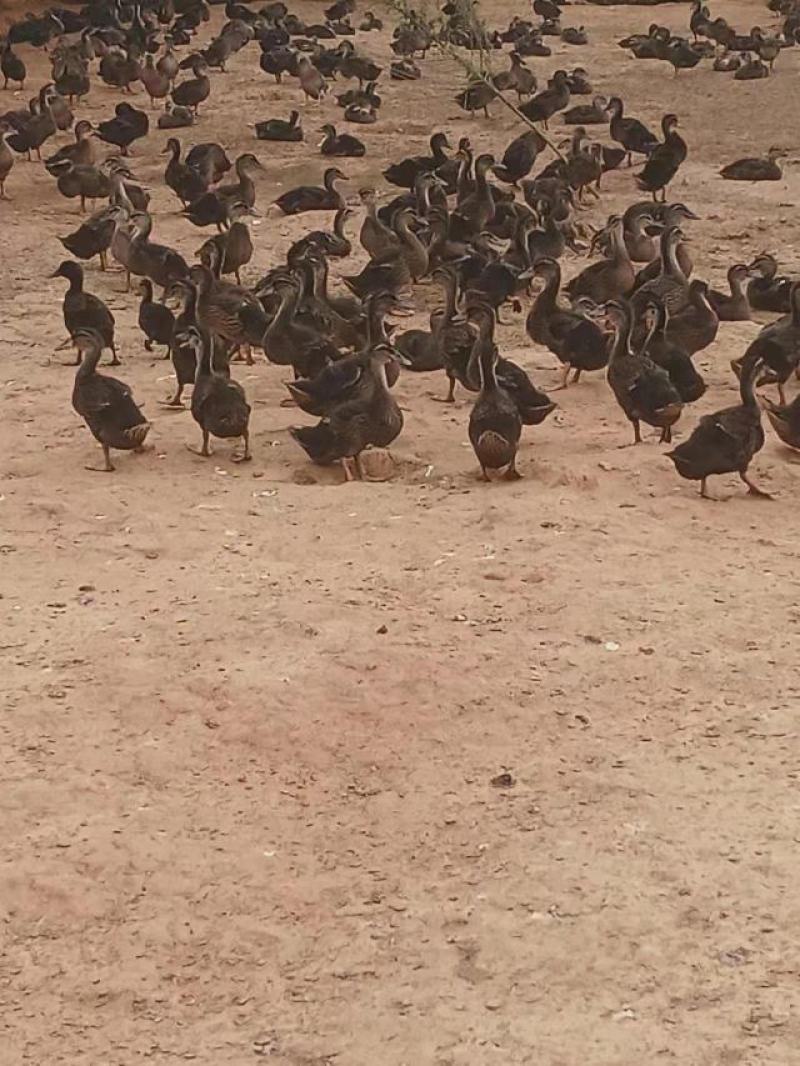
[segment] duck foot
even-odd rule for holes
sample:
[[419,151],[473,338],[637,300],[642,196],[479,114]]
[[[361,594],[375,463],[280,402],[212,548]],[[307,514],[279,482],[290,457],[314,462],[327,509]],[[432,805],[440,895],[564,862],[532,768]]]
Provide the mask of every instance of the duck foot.
[[747,485],[749,494],[759,498],[774,500],[773,495],[761,489],[749,478],[745,472],[740,472],[739,475],[742,481]]
[[523,476],[516,468],[515,460],[507,469],[503,476],[504,480],[513,482],[514,481],[521,480]]

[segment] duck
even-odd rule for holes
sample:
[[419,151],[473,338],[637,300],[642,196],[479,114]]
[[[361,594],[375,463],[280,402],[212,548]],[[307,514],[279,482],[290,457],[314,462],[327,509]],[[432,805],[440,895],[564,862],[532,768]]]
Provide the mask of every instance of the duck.
[[176,378],[176,392],[160,404],[167,408],[183,408],[182,395],[186,386],[194,384],[197,365],[197,355],[193,347],[181,342],[176,338],[185,337],[187,328],[191,327],[199,331],[206,344],[211,344],[210,335],[201,326],[197,317],[197,288],[188,278],[174,283],[169,290],[170,300],[178,302],[179,308],[174,320],[170,350],[170,355]]
[[760,402],[763,407],[772,426],[780,440],[786,445],[796,450],[800,450],[800,394],[789,405],[777,404],[764,396],[759,397]]
[[376,345],[365,361],[364,370],[354,391],[340,403],[334,406],[316,426],[290,428],[290,434],[314,463],[325,465],[340,462],[347,482],[354,479],[352,463],[359,478],[363,478],[361,455],[365,448],[371,446],[386,448],[399,436],[403,426],[403,414],[390,389],[387,378],[387,367],[395,362],[391,349],[383,345]]
[[522,57],[518,51],[512,50],[509,57],[511,63],[510,70],[499,73],[493,80],[494,87],[502,91],[514,90],[520,100],[525,96],[531,96],[537,89],[537,78],[525,65]]
[[665,115],[662,120],[662,130],[664,141],[658,143],[652,151],[643,169],[636,177],[638,188],[651,193],[654,201],[658,201],[658,191],[662,192],[662,202],[666,202],[666,188],[674,177],[687,155],[687,146],[682,137],[677,133],[678,117],[671,113]]
[[516,404],[510,395],[498,382],[497,373],[498,352],[490,333],[494,320],[494,310],[489,307],[473,306],[468,312],[468,320],[475,330],[475,339],[470,359],[477,364],[480,391],[469,414],[468,435],[485,481],[490,481],[489,471],[504,471],[504,477],[510,481],[521,477],[516,468],[516,457],[522,430],[522,421]]
[[655,296],[648,299],[645,309],[645,322],[647,329],[647,334],[641,350],[657,365],[666,370],[681,399],[684,404],[695,402],[703,396],[706,390],[705,381],[693,364],[690,354],[667,336],[668,312],[662,300]]
[[[634,311],[638,314],[648,299],[653,295],[664,302],[671,314],[684,308],[688,302],[689,280],[678,258],[678,249],[686,239],[679,225],[666,225],[661,229],[657,270],[649,272],[655,276],[646,276],[643,270],[636,276],[636,285],[632,300]],[[639,220],[650,216],[637,216]]]
[[786,313],[790,311],[790,295],[792,280],[787,276],[778,274],[778,264],[773,255],[762,253],[754,258],[748,267],[751,279],[747,289],[748,303],[753,310]]
[[662,55],[658,58],[663,58],[673,66],[675,77],[680,69],[693,69],[703,58],[703,51],[681,38],[673,38],[665,47]]
[[77,259],[89,260],[95,256],[99,257],[101,270],[107,270],[107,259],[106,255],[119,220],[123,217],[123,210],[114,204],[103,208],[91,216],[75,231],[58,239],[65,249]]
[[519,111],[528,119],[533,122],[542,122],[547,130],[549,120],[554,115],[568,106],[571,97],[567,73],[563,70],[557,70],[553,75],[550,85],[525,103],[520,105]]
[[106,341],[96,330],[82,326],[75,331],[73,339],[78,351],[78,367],[72,393],[72,405],[77,414],[85,421],[92,434],[101,446],[105,464],[102,468],[90,467],[86,469],[112,473],[115,469],[110,456],[110,450],[140,450],[151,427],[135,401],[130,387],[122,381],[97,372],[97,366]]
[[319,145],[320,151],[323,156],[352,157],[363,157],[366,153],[366,147],[362,141],[355,137],[346,133],[338,134],[335,127],[331,124],[326,124],[322,127],[323,139]]
[[673,313],[670,313],[665,332],[666,337],[684,350],[691,356],[711,345],[716,338],[719,327],[719,319],[709,300],[709,285],[701,279],[694,279],[689,282],[686,305]]
[[635,272],[623,236],[623,219],[618,216],[611,216],[609,228],[610,245],[611,249],[609,257],[598,262],[590,264],[567,284],[566,290],[571,299],[581,296],[586,296],[599,303],[628,295],[634,286]]
[[606,111],[607,103],[605,97],[598,95],[593,98],[591,104],[579,104],[567,109],[561,116],[565,125],[582,125],[603,124],[608,120]]
[[413,372],[429,372],[444,369],[440,340],[440,332],[444,319],[444,310],[436,308],[429,317],[429,330],[411,329],[393,337],[392,343],[402,367]]
[[210,440],[211,436],[221,439],[242,438],[243,450],[232,455],[233,462],[245,462],[251,460],[249,425],[251,409],[242,386],[230,377],[226,360],[222,357],[213,341],[209,342],[200,330],[190,326],[175,336],[175,343],[192,350],[195,354],[197,367],[191,399],[191,414],[202,430],[202,443],[200,449],[190,449],[205,458],[211,457]]
[[345,258],[352,253],[352,244],[343,230],[347,220],[354,213],[345,207],[337,211],[333,223],[332,232],[321,230],[312,231],[293,243],[287,254],[287,262],[292,263],[293,259],[300,258],[311,248],[319,249],[326,257]]
[[774,322],[764,327],[748,347],[743,357],[732,362],[732,367],[738,375],[750,357],[757,357],[774,380],[777,385],[781,405],[786,404],[785,385],[791,375],[800,364],[800,281],[792,283],[789,299],[790,312]]
[[530,129],[513,139],[506,148],[500,163],[495,165],[493,171],[496,177],[501,180],[515,185],[529,174],[538,156],[548,144],[537,129]]
[[153,286],[149,278],[144,278],[139,283],[139,293],[141,297],[138,314],[138,324],[145,336],[144,348],[149,352],[153,351],[153,343],[166,346],[166,353],[165,357],[169,357],[170,349],[175,322],[174,314],[165,304],[153,302]]
[[536,261],[533,268],[533,274],[544,282],[541,292],[536,296],[526,320],[526,331],[533,343],[543,345],[555,354],[564,367],[562,380],[558,388],[567,388],[570,371],[573,370],[573,382],[578,382],[583,371],[601,370],[608,364],[609,352],[608,338],[594,321],[577,311],[560,307],[558,303],[558,296],[561,284],[561,269],[557,261],[551,258],[541,258]]
[[392,61],[390,65],[390,78],[393,80],[408,81],[419,80],[422,76],[422,71],[418,64],[411,58],[405,58]]
[[93,139],[95,132],[91,122],[82,119],[74,126],[75,142],[61,147],[54,153],[45,159],[45,167],[49,173],[54,174],[53,167],[57,167],[62,161],[70,161],[77,164],[92,165],[95,161],[95,155]]
[[588,36],[584,26],[576,27],[564,27],[561,32],[561,40],[565,43],[573,45],[584,45],[588,44]]
[[173,42],[169,34],[165,34],[164,38],[165,44],[164,52],[159,58],[156,63],[156,67],[157,71],[167,77],[173,85],[180,69],[179,61],[173,49]]
[[328,91],[328,81],[307,56],[299,55],[297,62],[297,76],[302,90],[306,99],[320,100]]
[[662,429],[660,442],[670,443],[672,427],[680,417],[683,405],[679,394],[666,371],[641,352],[635,353],[631,346],[633,319],[630,307],[625,301],[611,301],[599,306],[598,311],[606,315],[615,329],[615,336],[610,348],[607,379],[619,405],[634,427],[634,444],[641,443],[640,422]]
[[135,108],[127,102],[121,102],[115,106],[115,118],[97,123],[96,136],[105,142],[120,148],[123,155],[128,155],[130,146],[137,140],[146,136],[149,131],[149,120],[146,112]]
[[496,98],[496,90],[489,82],[482,80],[477,80],[468,85],[466,89],[457,94],[453,100],[472,117],[476,111],[482,110],[486,118],[490,117],[488,106]]
[[194,124],[195,118],[194,113],[191,108],[175,105],[167,101],[163,112],[158,118],[157,124],[159,129],[173,129],[190,127]]
[[[49,277],[53,278],[60,277],[70,282],[62,304],[64,324],[71,338],[80,330],[89,330],[95,332],[101,340],[101,350],[110,349],[112,353],[111,365],[120,365],[115,344],[115,318],[106,305],[99,297],[84,291],[84,272],[80,263],[65,259]],[[79,347],[76,362],[80,362],[81,352]]]
[[430,156],[412,156],[391,165],[383,171],[383,177],[391,184],[401,188],[413,189],[417,177],[421,174],[435,171],[450,160],[444,149],[450,147],[446,134],[442,132],[435,132],[430,139]]
[[295,143],[304,141],[303,129],[299,121],[300,116],[298,110],[291,110],[288,120],[276,118],[266,120],[256,123],[255,127],[256,137],[261,140]]
[[27,71],[24,61],[15,53],[9,40],[5,38],[0,41],[0,70],[4,78],[3,90],[8,89],[9,81],[17,82],[20,91],[24,90],[24,85],[27,75]]
[[255,215],[254,210],[241,201],[235,201],[227,205],[228,210],[227,227],[225,231],[210,238],[202,245],[197,254],[203,264],[210,267],[217,277],[227,274],[234,274],[237,284],[241,285],[241,269],[251,261],[254,249],[249,229],[243,218]]
[[174,104],[191,108],[196,117],[199,112],[199,106],[209,97],[211,85],[208,66],[202,56],[195,54],[189,58],[188,65],[195,77],[185,80],[175,85],[170,96]]
[[57,132],[57,126],[53,111],[54,95],[51,88],[46,85],[39,90],[38,101],[32,101],[31,110],[24,124],[18,124],[16,131],[7,138],[8,145],[19,154],[25,153],[30,162],[32,150],[36,152],[37,159],[41,160],[41,148],[45,142]]
[[580,95],[591,96],[593,92],[593,88],[587,72],[585,68],[579,66],[567,73],[567,82],[570,89],[571,95],[576,96]]
[[152,216],[145,212],[137,212],[131,218],[132,228],[126,266],[130,274],[146,277],[166,291],[174,281],[186,278],[189,268],[183,256],[171,247],[150,240],[153,222]]
[[8,145],[7,140],[13,135],[13,131],[4,123],[0,120],[0,200],[11,200],[5,190],[5,183],[14,165],[14,156]]
[[217,185],[213,193],[224,202],[239,201],[251,208],[255,207],[256,197],[256,189],[254,178],[260,172],[264,170],[263,166],[254,154],[247,152],[238,156],[235,162],[234,167],[238,180],[234,183]]
[[86,212],[86,199],[95,200],[108,198],[112,191],[112,185],[107,175],[94,166],[77,164],[69,159],[64,159],[51,165],[50,170],[57,179],[57,189],[66,199],[80,197],[80,212]]
[[659,143],[657,137],[638,119],[625,116],[623,102],[620,97],[610,97],[605,111],[610,115],[610,137],[625,149],[628,165],[632,164],[633,153],[642,154],[649,157]]
[[181,160],[182,145],[178,138],[170,136],[162,153],[171,157],[165,169],[164,176],[165,184],[174,192],[184,207],[198,200],[207,191],[208,185],[204,177],[196,168]]
[[199,172],[206,182],[208,186],[217,184],[232,168],[233,164],[222,147],[213,141],[193,146],[186,155],[185,162]]
[[376,83],[382,72],[382,68],[375,62],[363,56],[357,55],[353,46],[350,42],[341,42],[342,57],[338,64],[338,71],[344,79],[357,79],[360,87],[369,82]]
[[203,264],[196,264],[189,269],[189,278],[197,288],[197,315],[200,325],[215,338],[230,346],[244,349],[246,363],[252,364],[252,345],[261,343],[269,321],[259,300],[250,290],[223,280],[215,279],[211,270]]
[[346,175],[336,167],[330,167],[323,173],[323,187],[307,186],[301,186],[288,191],[276,199],[275,203],[284,215],[294,215],[310,211],[327,210],[339,210],[345,207],[344,198],[335,186],[338,181],[347,180]]
[[711,289],[708,294],[709,302],[716,313],[720,321],[748,321],[751,317],[748,293],[744,284],[751,274],[750,268],[746,264],[738,263],[731,266],[727,272],[727,277],[730,294]]
[[371,10],[364,13],[364,17],[359,25],[359,29],[363,32],[367,32],[375,30],[379,31],[383,29],[383,21],[375,15]]
[[725,53],[716,57],[712,65],[712,69],[716,72],[735,72],[741,67],[742,61],[739,56],[733,54]]
[[701,498],[712,499],[707,490],[707,481],[710,476],[737,473],[753,496],[770,499],[769,494],[758,487],[747,474],[753,458],[763,447],[765,440],[759,405],[755,392],[755,382],[761,368],[761,360],[755,354],[746,357],[742,364],[740,379],[740,403],[703,416],[688,438],[667,454],[681,477],[700,482]]
[[172,84],[172,80],[167,74],[156,67],[153,54],[147,53],[145,57],[145,64],[141,70],[141,80],[151,102],[151,106],[155,106],[157,101],[165,99],[170,91]]
[[751,57],[746,53],[740,53],[740,64],[734,73],[734,80],[758,80],[769,77],[770,71],[769,67],[760,59],[755,57]]
[[726,180],[758,182],[756,181],[780,181],[783,176],[783,171],[777,160],[786,154],[781,148],[772,147],[765,158],[753,157],[743,158],[727,165],[722,168],[719,173]]
[[140,53],[137,47],[131,44],[125,49],[118,47],[108,48],[101,57],[98,71],[103,82],[113,88],[129,91],[132,84],[140,80],[141,74]]

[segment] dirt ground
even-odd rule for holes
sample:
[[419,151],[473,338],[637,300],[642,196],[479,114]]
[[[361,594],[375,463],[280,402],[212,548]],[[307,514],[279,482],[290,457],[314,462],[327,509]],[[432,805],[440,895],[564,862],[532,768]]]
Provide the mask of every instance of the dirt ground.
[[[735,477],[715,482],[726,503],[704,503],[651,440],[637,448],[601,374],[558,396],[559,413],[524,436],[520,484],[480,484],[466,434],[469,400],[443,407],[444,375],[403,377],[396,389],[407,412],[393,481],[342,485],[339,473],[312,469],[286,432],[299,415],[281,407],[283,371],[262,363],[238,372],[253,402],[254,463],[236,468],[224,443],[207,462],[185,450],[199,435],[190,415],[158,408],[171,386],[170,365],[145,353],[120,273],[88,268],[86,284],[115,310],[126,379],[154,422],[151,452],[120,456],[115,476],[86,472],[100,452],[69,404],[73,371],[60,365],[62,280],[47,280],[78,217],[40,165],[17,161],[2,205],[0,576],[3,657],[0,1005],[1,1063],[274,1063],[278,1066],[633,1066],[788,1066],[798,1049],[798,832],[796,495],[800,466],[771,434],[752,471],[778,497],[771,503],[746,497]],[[570,7],[565,22],[589,27],[589,47],[555,44],[552,59],[530,61],[538,75],[582,63],[600,91],[621,93],[632,112],[655,124],[666,109],[678,112],[691,153],[672,192],[703,216],[692,228],[697,274],[721,285],[728,264],[767,248],[798,270],[796,90],[800,49],[783,54],[770,81],[740,84],[703,66],[674,78],[669,67],[633,61],[614,42],[653,19],[685,27],[686,4],[649,9]],[[265,165],[258,204],[322,173],[315,145],[322,120],[339,116],[334,100],[304,110],[305,146],[256,143],[247,124],[301,104],[299,90],[261,75],[254,45],[214,78],[212,102],[185,141],[220,139],[231,153],[253,148]],[[350,193],[405,153],[421,150],[434,127],[498,151],[517,130],[509,113],[469,121],[451,101],[461,73],[432,55],[419,84],[384,82],[380,124],[364,131],[368,158],[346,162]],[[157,235],[191,255],[205,236],[180,218],[162,181],[165,132],[134,145],[132,166],[152,188]],[[734,401],[729,359],[740,354],[759,324],[728,324],[698,362],[712,387],[677,427],[682,439],[700,414]],[[730,185],[715,177],[721,164],[777,143],[791,150],[784,181],[769,187]],[[252,282],[316,216],[293,220],[259,219]],[[553,356],[529,346],[519,314],[499,339],[548,388],[558,379]],[[593,222],[638,198],[629,172],[611,174]],[[714,8],[742,29],[775,22],[760,2],[715,3]],[[98,81],[77,114],[107,118],[119,97]],[[46,57],[22,48],[35,90],[47,75]],[[364,52],[387,61],[387,34],[359,37]],[[495,2],[487,11],[499,23],[526,7]],[[432,307],[433,288],[420,287],[419,307]],[[0,100],[23,107],[29,91]],[[508,771],[511,788],[491,784]]]

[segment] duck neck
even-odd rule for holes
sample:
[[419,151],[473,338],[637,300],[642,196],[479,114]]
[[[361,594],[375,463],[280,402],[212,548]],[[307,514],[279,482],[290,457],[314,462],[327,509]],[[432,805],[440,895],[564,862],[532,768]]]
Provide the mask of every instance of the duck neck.
[[556,311],[558,293],[560,288],[560,269],[556,263],[555,268],[545,275],[545,283],[543,288],[536,299],[535,304],[536,309],[549,313]]
[[478,332],[472,347],[467,374],[474,379],[474,374],[476,363],[478,371],[481,388],[484,393],[497,391],[498,387],[496,375],[496,353],[492,335],[493,324],[489,314],[481,316],[478,325]]
[[633,356],[631,345],[632,323],[630,311],[625,307],[622,318],[617,327],[616,335],[609,354],[609,363],[616,361],[620,361]]
[[741,402],[743,406],[758,413],[759,407],[755,389],[757,378],[762,366],[762,361],[759,355],[746,355],[742,363],[740,373],[740,392]]
[[792,320],[793,326],[800,327],[800,283],[795,283],[791,291],[790,303]]
[[366,324],[366,347],[371,348],[380,343],[389,343],[385,328],[385,313],[378,299],[373,298],[369,303]]
[[101,346],[94,342],[86,349],[82,349],[82,360],[76,374],[76,379],[81,380],[85,379],[93,375],[96,371],[97,366],[100,359],[102,350]]

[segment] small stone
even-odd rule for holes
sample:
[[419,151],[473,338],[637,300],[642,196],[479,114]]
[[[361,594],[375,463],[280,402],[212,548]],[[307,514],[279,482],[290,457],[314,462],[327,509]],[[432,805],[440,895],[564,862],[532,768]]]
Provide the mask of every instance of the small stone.
[[388,634],[388,627],[384,624],[383,624],[377,628],[376,633],[382,635]]
[[511,788],[515,785],[515,780],[511,773],[507,772],[502,772],[491,779],[490,783],[494,788],[505,789]]

